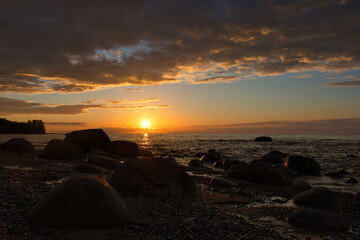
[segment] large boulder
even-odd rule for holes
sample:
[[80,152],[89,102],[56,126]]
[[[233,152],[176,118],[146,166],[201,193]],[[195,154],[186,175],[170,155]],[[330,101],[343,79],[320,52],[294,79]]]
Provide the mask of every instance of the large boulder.
[[273,150],[266,154],[261,157],[260,160],[267,163],[272,164],[283,164],[285,160],[285,158],[289,155],[284,153],[283,153],[279,151]]
[[295,211],[287,217],[287,221],[291,224],[304,228],[318,231],[335,232],[342,232],[347,231],[349,227],[344,218],[336,214],[329,212],[322,211],[313,209],[300,209]]
[[200,160],[204,162],[214,163],[218,161],[221,161],[222,159],[221,155],[215,150],[213,149],[211,149],[206,155],[202,156]]
[[76,170],[82,173],[97,174],[103,174],[106,170],[103,168],[90,164],[83,163],[85,164],[77,164],[75,167]]
[[292,188],[298,191],[302,192],[308,190],[312,189],[311,188],[311,185],[306,180],[302,179],[299,179],[297,180],[293,183]]
[[268,166],[254,165],[242,164],[238,164],[232,166],[228,171],[228,177],[230,177],[248,181],[257,182],[272,185],[283,186],[287,187],[291,186],[292,182],[292,178],[287,172],[280,168]]
[[192,179],[183,169],[183,168],[170,158],[143,158],[141,159],[134,159],[127,161],[118,168],[111,179],[110,184],[121,193],[136,195],[152,195],[164,197],[169,197],[179,195],[192,195],[196,192],[194,183]]
[[26,214],[26,220],[31,224],[42,227],[89,227],[94,228],[115,226],[128,221],[128,211],[125,203],[121,195],[104,180],[100,178],[91,176],[76,176],[58,186],[32,207]]
[[272,140],[272,138],[267,136],[262,136],[255,138],[255,141],[258,142],[271,142]]
[[112,141],[109,145],[107,149],[108,154],[123,156],[138,156],[139,154],[139,148],[137,143],[132,142],[128,141],[123,141],[120,140],[116,141]]
[[335,192],[323,187],[319,188],[314,188],[300,193],[293,198],[293,203],[297,205],[298,206],[305,206],[323,209],[331,209],[338,210],[340,209],[342,205],[341,201]]
[[230,181],[230,180],[218,177],[217,177],[210,179],[209,185],[213,187],[226,188],[230,188],[234,187],[238,185],[236,182]]
[[302,156],[298,156],[294,155],[295,156],[290,156],[286,157],[285,164],[285,166],[289,168],[294,171],[307,175],[319,175],[321,170],[320,164],[315,160],[311,158]]
[[86,153],[84,152],[82,148],[75,144],[66,143],[61,140],[56,139],[52,139],[47,145],[39,157],[45,159],[55,159],[70,160],[85,161],[87,157]]
[[34,148],[32,144],[25,139],[23,138],[13,138],[9,140],[2,145],[2,150],[19,153],[22,154],[30,154],[34,153]]
[[193,167],[204,167],[204,163],[201,161],[196,159],[192,159],[188,164],[188,166]]
[[98,155],[90,155],[88,159],[88,163],[94,165],[98,166],[102,168],[110,170],[115,169],[119,167],[121,163],[119,160],[109,157]]
[[223,167],[225,171],[226,171],[232,167],[234,165],[243,163],[245,163],[238,160],[230,159],[225,159],[223,162]]
[[91,148],[95,148],[98,149],[105,151],[110,143],[110,140],[107,134],[101,129],[87,129],[89,130],[72,131],[74,132],[67,133],[64,142],[76,144],[78,144],[84,151],[89,152]]

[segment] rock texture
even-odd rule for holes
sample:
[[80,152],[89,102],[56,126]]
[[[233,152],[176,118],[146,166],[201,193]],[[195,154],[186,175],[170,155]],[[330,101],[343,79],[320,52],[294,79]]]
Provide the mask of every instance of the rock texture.
[[85,161],[87,157],[86,153],[78,145],[74,144],[67,143],[57,139],[52,139],[47,145],[39,157],[45,159],[57,159],[70,160]]
[[34,148],[32,144],[25,139],[23,138],[13,138],[9,140],[2,145],[2,150],[19,153],[21,154],[25,153],[26,154],[30,154],[34,152]]
[[109,157],[98,155],[90,155],[88,159],[88,163],[94,165],[98,166],[102,168],[110,170],[118,168],[121,165],[120,160],[119,160]]
[[105,151],[110,143],[110,140],[106,133],[101,129],[87,129],[89,130],[72,131],[74,132],[67,133],[64,142],[69,143],[71,143],[79,145],[84,151],[89,152],[91,148],[94,148],[99,149]]
[[272,138],[267,136],[262,136],[258,137],[254,140],[257,142],[271,142],[272,140]]
[[326,188],[322,187],[320,188],[314,188],[310,190],[308,190],[297,195],[293,198],[293,202],[298,206],[305,206],[323,209],[332,209],[336,210],[340,209],[342,205],[341,201],[336,194],[336,193]]
[[288,156],[285,161],[285,166],[289,168],[294,171],[307,175],[319,175],[321,170],[320,164],[315,160],[311,158],[302,156],[298,156],[294,155],[295,156]]
[[117,225],[128,221],[128,211],[125,203],[120,194],[107,183],[106,181],[96,177],[84,176],[77,176],[61,184],[48,194],[27,212],[26,219],[31,224],[42,227],[108,227]]
[[114,141],[110,143],[107,149],[107,152],[110,154],[122,156],[138,156],[139,154],[139,149],[138,144],[133,142],[127,141],[123,141],[117,140],[119,141]]
[[127,161],[116,170],[110,182],[111,185],[121,193],[125,193],[139,195],[145,194],[146,195],[153,195],[157,196],[168,197],[185,194],[186,195],[192,195],[196,192],[194,183],[191,177],[185,172],[181,166],[180,166],[170,158],[145,158],[141,159],[135,159]]
[[222,160],[221,155],[216,151],[217,150],[211,149],[206,155],[202,156],[200,160],[204,162],[207,162],[214,163],[218,161],[221,161]]

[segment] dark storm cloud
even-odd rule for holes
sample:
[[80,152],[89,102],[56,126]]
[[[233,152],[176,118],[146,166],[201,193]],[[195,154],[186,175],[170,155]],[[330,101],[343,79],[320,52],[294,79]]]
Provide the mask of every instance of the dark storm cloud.
[[37,0],[31,1],[4,0],[0,9],[0,92],[79,92],[93,90],[103,86],[140,85],[152,85],[183,80],[194,82],[204,79],[217,79],[225,73],[236,73],[239,77],[251,75],[271,75],[294,71],[316,70],[323,71],[342,71],[360,67],[360,2],[356,0],[330,0],[312,1],[308,0],[286,1],[275,0],[239,1],[194,1],[186,0],[168,1],[162,0],[104,1]]
[[[118,105],[113,103],[109,104],[98,104],[89,102],[87,105],[86,103],[80,104],[46,104],[34,102],[11,98],[0,97],[0,113],[5,116],[12,115],[34,114],[41,115],[76,115],[86,113],[92,109],[147,109],[155,109],[168,108],[172,106],[168,105],[157,105],[153,106],[133,105]],[[113,100],[109,102],[114,102]]]

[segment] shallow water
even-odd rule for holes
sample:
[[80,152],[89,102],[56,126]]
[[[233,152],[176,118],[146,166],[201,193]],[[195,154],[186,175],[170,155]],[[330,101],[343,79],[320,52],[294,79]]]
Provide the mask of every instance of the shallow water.
[[[221,156],[248,162],[258,158],[272,150],[277,150],[291,154],[295,154],[313,157],[321,164],[322,169],[322,173],[334,171],[345,170],[350,173],[341,179],[334,179],[327,177],[304,177],[314,186],[326,186],[337,190],[355,192],[360,192],[360,184],[353,185],[344,183],[349,177],[354,177],[360,180],[360,134],[270,134],[266,136],[272,137],[273,142],[255,142],[254,139],[262,134],[109,134],[110,140],[126,140],[133,141],[139,144],[141,148],[149,150],[158,155],[167,155],[175,157],[180,164],[186,165],[191,159],[195,159],[194,154],[201,152],[205,153],[210,149],[215,149],[223,155]],[[63,139],[65,134],[23,135],[14,135],[6,134],[0,136],[0,144],[14,137],[23,137],[32,143],[36,149],[43,149],[51,139]],[[348,155],[354,155],[359,157],[348,157]]]

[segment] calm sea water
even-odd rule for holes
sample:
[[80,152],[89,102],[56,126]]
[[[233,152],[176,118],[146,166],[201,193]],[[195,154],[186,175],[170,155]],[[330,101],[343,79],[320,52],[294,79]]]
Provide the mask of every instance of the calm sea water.
[[[157,155],[167,155],[175,157],[180,164],[187,164],[188,161],[195,158],[194,154],[201,152],[206,152],[210,149],[216,149],[222,156],[249,162],[260,157],[273,149],[288,153],[309,156],[314,158],[321,163],[322,173],[341,170],[346,170],[351,173],[343,179],[332,179],[328,177],[307,177],[312,184],[318,186],[327,186],[334,189],[355,192],[360,191],[360,184],[353,185],[343,183],[350,177],[354,177],[360,180],[360,134],[274,134],[266,135],[273,138],[273,142],[254,142],[254,139],[260,134],[109,134],[110,140],[127,140],[137,142],[141,148],[150,150]],[[32,143],[38,149],[44,148],[50,139],[63,139],[65,134],[47,134],[43,135],[0,135],[0,144],[14,137],[23,137]],[[347,155],[354,155],[359,156],[356,158]]]

